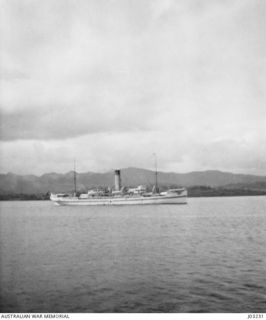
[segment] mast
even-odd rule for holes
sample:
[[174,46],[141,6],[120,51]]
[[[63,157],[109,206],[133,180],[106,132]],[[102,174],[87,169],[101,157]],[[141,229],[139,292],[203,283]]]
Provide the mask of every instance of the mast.
[[76,196],[76,161],[74,158],[74,196]]
[[155,191],[157,194],[158,190],[158,178],[157,163],[157,157],[156,153],[153,153],[155,160]]

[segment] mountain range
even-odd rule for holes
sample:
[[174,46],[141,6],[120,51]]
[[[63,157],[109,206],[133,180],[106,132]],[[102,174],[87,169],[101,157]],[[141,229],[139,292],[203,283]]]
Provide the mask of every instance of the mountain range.
[[[163,172],[158,172],[158,178],[161,188],[181,186],[189,187],[200,186],[204,186],[214,188],[243,189],[258,190],[262,190],[266,191],[266,176],[261,176],[241,174],[236,174],[214,170],[204,171],[185,173]],[[0,174],[0,194],[15,193],[32,194],[32,193],[63,192],[73,192],[73,180],[74,172],[72,171],[64,174],[54,173],[47,173],[40,176],[30,175],[19,175],[12,173]],[[99,173],[89,172],[76,174],[77,180],[77,190],[85,192],[89,189],[99,187],[108,186],[113,187],[114,183],[114,175],[112,171],[104,173]],[[126,168],[121,170],[122,185],[129,186],[145,185],[150,187],[154,184],[155,178],[154,171],[137,168]]]

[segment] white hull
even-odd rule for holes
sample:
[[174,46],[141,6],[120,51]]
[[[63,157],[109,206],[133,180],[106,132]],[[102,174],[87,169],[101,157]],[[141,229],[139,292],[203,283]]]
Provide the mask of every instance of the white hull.
[[156,195],[147,197],[143,196],[130,196],[108,197],[102,197],[82,199],[75,197],[59,198],[55,195],[51,195],[51,200],[56,204],[66,206],[94,206],[124,205],[141,205],[176,204],[187,204],[187,192],[185,189],[181,194],[177,195],[176,194],[162,195]]

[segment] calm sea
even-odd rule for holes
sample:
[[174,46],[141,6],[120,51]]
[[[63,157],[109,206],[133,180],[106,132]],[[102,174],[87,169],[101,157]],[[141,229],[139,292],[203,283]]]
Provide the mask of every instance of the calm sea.
[[0,202],[0,306],[2,312],[248,312],[266,312],[266,197],[228,197],[226,198],[199,198],[189,199],[189,205],[117,207],[64,207],[54,206],[50,201]]

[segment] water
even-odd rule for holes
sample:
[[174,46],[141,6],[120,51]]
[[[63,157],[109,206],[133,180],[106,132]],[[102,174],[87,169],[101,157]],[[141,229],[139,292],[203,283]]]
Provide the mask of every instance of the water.
[[58,207],[49,202],[0,202],[0,238],[1,242],[0,287],[0,306],[2,312],[266,312],[266,197],[230,197],[228,198],[207,198],[189,199],[189,204],[176,206],[96,207]]

